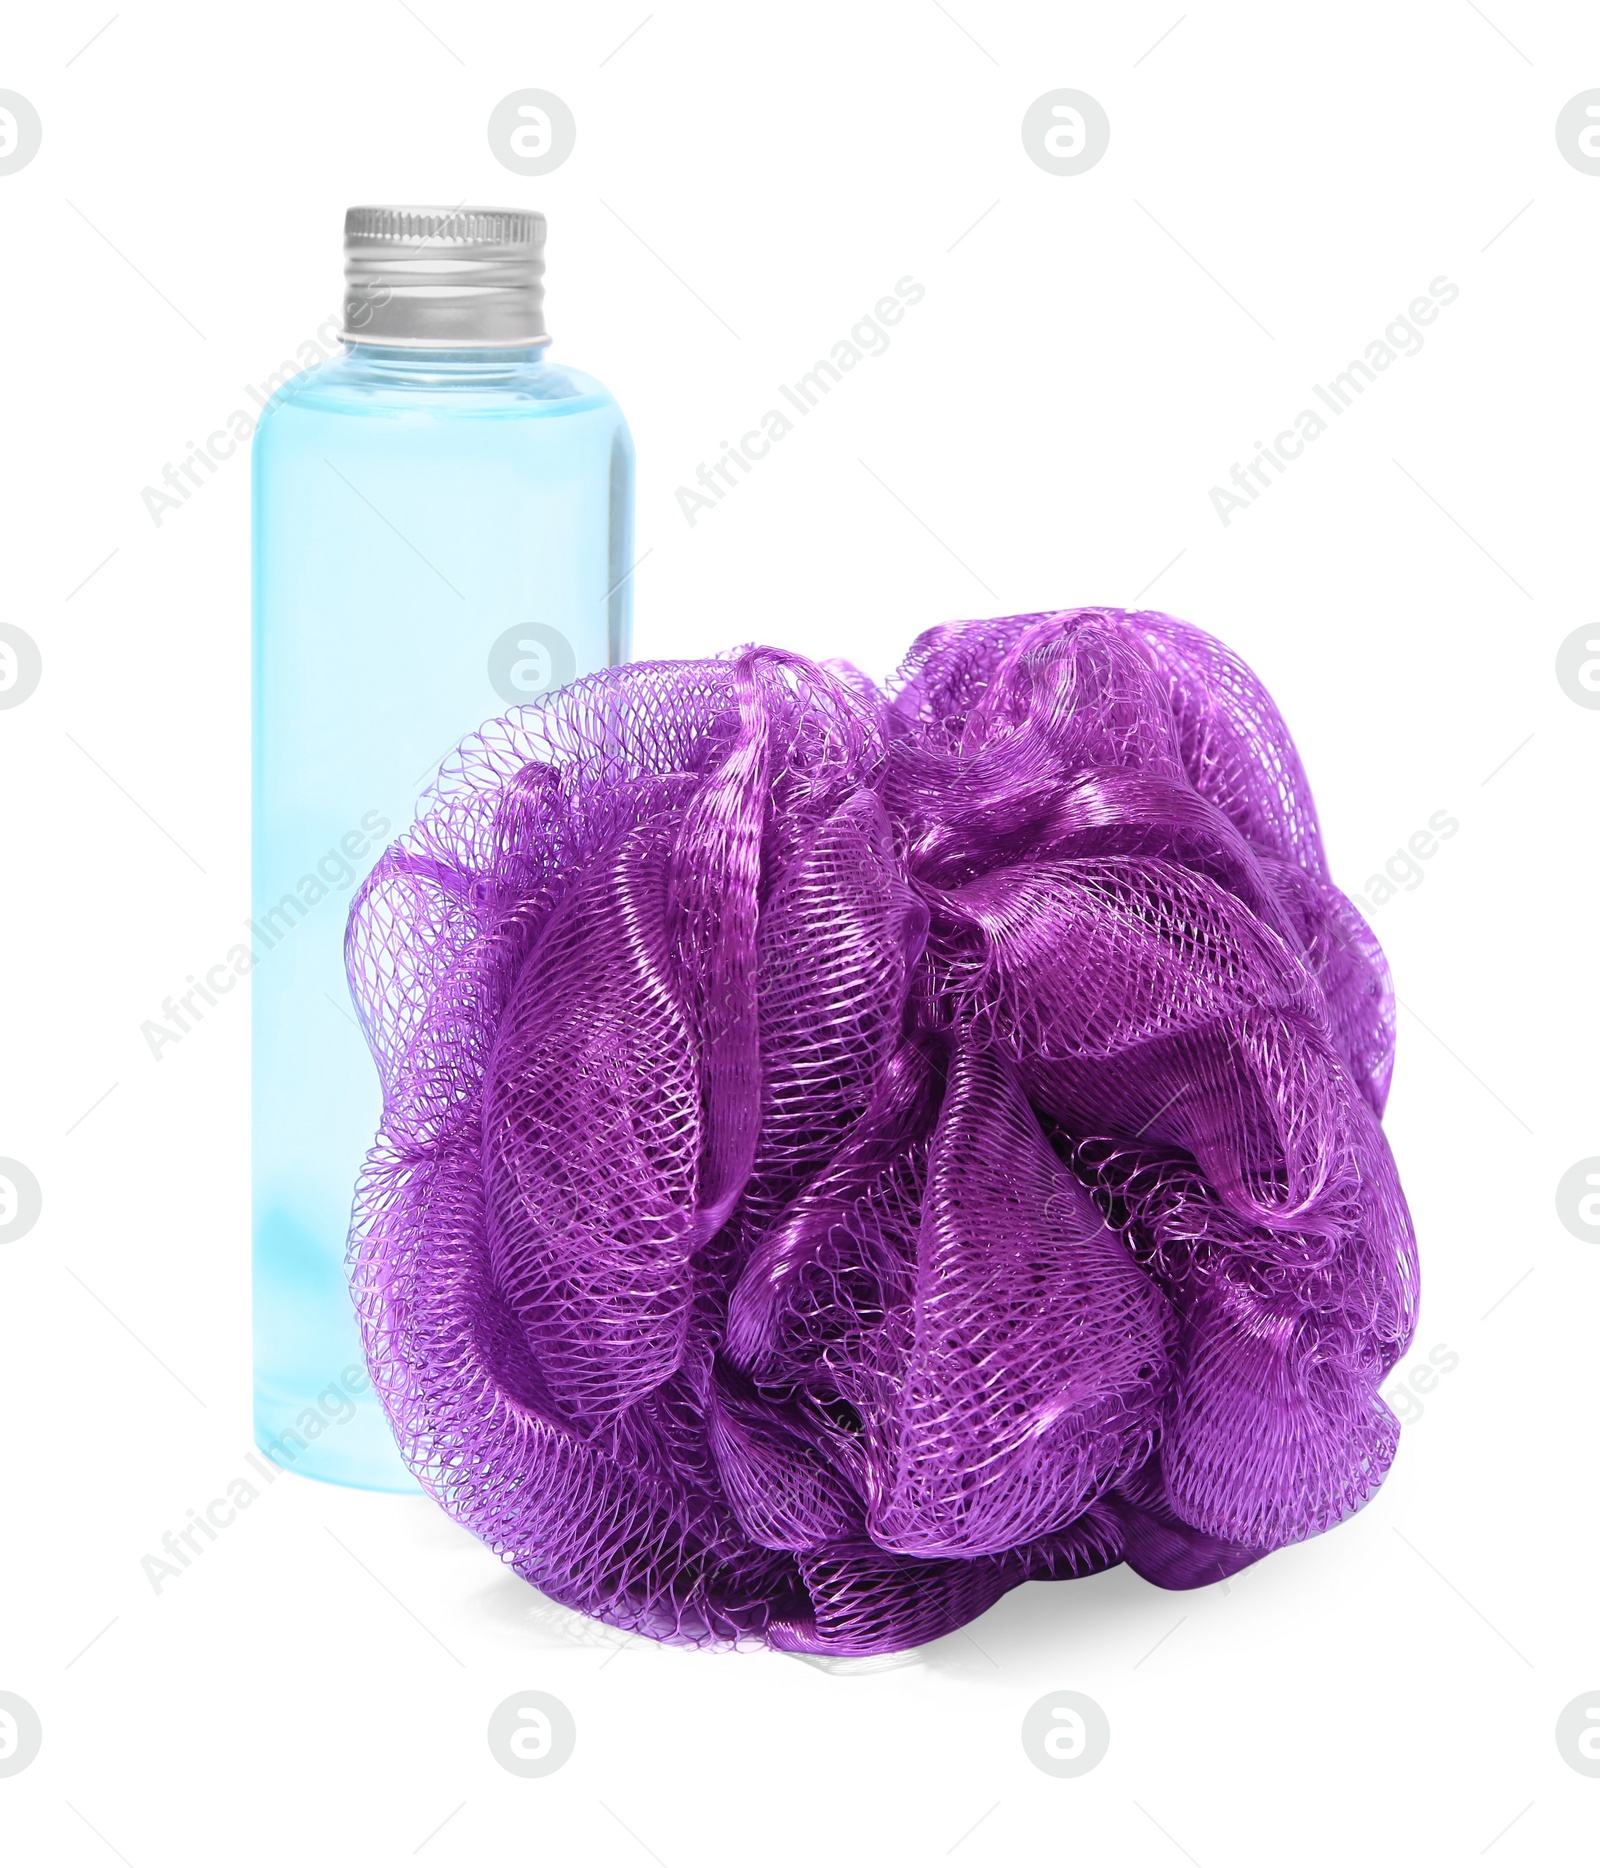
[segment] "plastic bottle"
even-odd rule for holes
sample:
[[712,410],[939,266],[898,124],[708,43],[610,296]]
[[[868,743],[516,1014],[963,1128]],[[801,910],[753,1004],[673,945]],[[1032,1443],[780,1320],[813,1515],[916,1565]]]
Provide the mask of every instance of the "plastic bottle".
[[521,210],[356,207],[347,214],[344,353],[287,382],[265,410],[254,441],[253,1196],[256,1442],[284,1468],[324,1480],[383,1489],[414,1489],[365,1374],[343,1263],[354,1185],[381,1114],[376,1074],[350,1005],[341,950],[351,892],[410,816],[446,753],[487,718],[628,655],[634,450],[622,413],[600,382],[545,360],[542,216]]

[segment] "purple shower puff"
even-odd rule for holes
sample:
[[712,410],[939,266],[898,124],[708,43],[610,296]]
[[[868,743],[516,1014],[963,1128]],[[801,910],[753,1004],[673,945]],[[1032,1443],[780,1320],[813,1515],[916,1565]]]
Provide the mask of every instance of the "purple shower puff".
[[407,1462],[439,1503],[549,1597],[620,1628],[672,1639],[860,1656],[911,1646],[957,1629],[1022,1581],[1086,1575],[1123,1561],[1164,1587],[1199,1586],[1342,1521],[1374,1493],[1399,1431],[1378,1390],[1412,1334],[1417,1276],[1410,1221],[1380,1124],[1393,1054],[1393,1002],[1381,949],[1328,875],[1306,777],[1274,705],[1241,661],[1204,633],[1159,613],[1090,609],[944,625],[922,636],[886,694],[851,668],[758,648],[713,661],[629,665],[584,680],[468,739],[356,897],[346,946],[353,992],[384,1083],[384,1119],[357,1193],[351,1264],[370,1366]]

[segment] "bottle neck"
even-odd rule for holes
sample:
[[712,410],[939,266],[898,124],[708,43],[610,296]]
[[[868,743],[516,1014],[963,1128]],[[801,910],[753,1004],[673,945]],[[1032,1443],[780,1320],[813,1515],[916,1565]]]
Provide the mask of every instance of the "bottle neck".
[[450,347],[392,345],[353,340],[347,336],[342,339],[347,359],[368,373],[398,382],[455,381],[490,383],[521,373],[545,360],[549,341],[534,345]]

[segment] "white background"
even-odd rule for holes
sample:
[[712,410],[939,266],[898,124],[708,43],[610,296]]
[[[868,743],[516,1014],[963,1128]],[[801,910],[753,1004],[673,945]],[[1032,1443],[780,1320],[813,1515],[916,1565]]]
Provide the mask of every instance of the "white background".
[[[1560,1709],[1598,1684],[1593,1348],[1600,1256],[1558,1221],[1556,1181],[1600,1145],[1594,1090],[1595,763],[1600,721],[1556,684],[1557,646],[1593,617],[1600,187],[1557,151],[1557,110],[1600,80],[1600,15],[1577,4],[1205,4],[690,4],[146,5],[73,2],[10,18],[0,74],[43,118],[41,154],[0,184],[5,364],[3,610],[42,647],[41,687],[0,721],[6,892],[0,1149],[39,1176],[43,1218],[0,1252],[0,1367],[5,1435],[0,1683],[39,1710],[44,1749],[0,1788],[0,1850],[15,1864],[238,1862],[931,1863],[1551,1863],[1594,1836],[1600,1783],[1567,1767],[1553,1741]],[[1266,678],[1301,743],[1339,879],[1354,891],[1441,809],[1461,828],[1375,916],[1406,1008],[1389,1127],[1421,1235],[1424,1323],[1398,1379],[1443,1343],[1459,1360],[1425,1399],[1378,1501],[1340,1531],[1193,1595],[1165,1594],[1127,1573],[1020,1590],[971,1627],[893,1665],[829,1669],[778,1656],[671,1653],[563,1619],[422,1501],[341,1492],[286,1475],[158,1596],[140,1560],[247,1468],[247,1025],[242,994],[155,1064],[138,1027],[232,942],[247,905],[248,464],[239,456],[157,528],[139,495],[336,309],[347,203],[466,200],[546,211],[553,355],[601,375],[629,415],[639,450],[637,652],[689,656],[760,638],[886,670],[934,620],[1142,597],[1228,638]],[[691,529],[673,494],[907,273],[927,297],[742,486]],[[1207,496],[1440,274],[1460,297],[1287,474],[1224,528]],[[554,90],[577,116],[576,153],[542,180],[508,174],[485,141],[492,106],[521,86]],[[537,1782],[503,1772],[484,1742],[490,1709],[532,1687],[559,1695],[579,1726],[572,1762]],[[1092,1774],[1064,1782],[1036,1771],[1018,1742],[1024,1711],[1067,1688],[1106,1708],[1112,1748]],[[1025,107],[1063,85],[1097,97],[1111,118],[1110,152],[1086,175],[1044,174],[1020,141]]]

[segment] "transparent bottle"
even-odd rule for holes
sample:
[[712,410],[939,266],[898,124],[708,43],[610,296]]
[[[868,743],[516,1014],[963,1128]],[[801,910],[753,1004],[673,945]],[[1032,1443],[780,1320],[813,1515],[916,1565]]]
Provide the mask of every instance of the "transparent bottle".
[[254,441],[254,680],[252,913],[255,1440],[282,1467],[323,1480],[382,1489],[414,1489],[366,1378],[343,1264],[354,1184],[381,1113],[376,1074],[350,1005],[341,949],[351,892],[411,814],[447,751],[488,718],[629,654],[633,449],[622,413],[601,383],[544,360],[542,216],[514,209],[353,208],[347,217],[344,352],[287,383],[265,410]]

